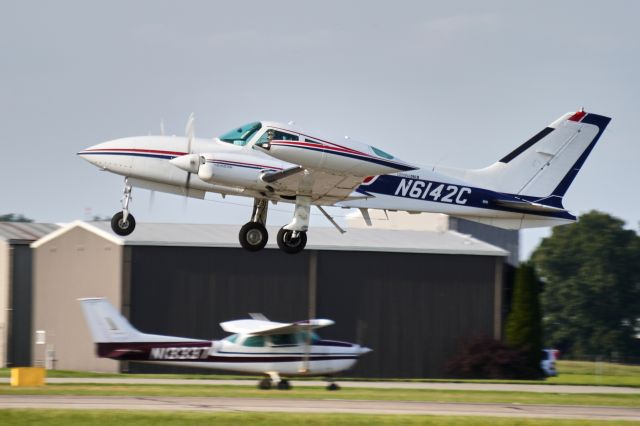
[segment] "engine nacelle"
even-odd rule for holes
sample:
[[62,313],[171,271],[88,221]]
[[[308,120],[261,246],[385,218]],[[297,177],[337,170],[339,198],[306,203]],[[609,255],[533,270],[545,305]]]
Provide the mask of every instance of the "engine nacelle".
[[353,141],[349,141],[340,145],[329,142],[318,142],[305,139],[304,141],[282,140],[273,140],[267,143],[257,145],[272,157],[307,168],[312,169],[329,171],[338,174],[358,176],[370,176],[412,170],[416,168],[411,165],[397,159],[381,150],[368,145]]
[[261,161],[260,164],[247,161],[247,155],[222,153],[220,154],[200,154],[204,159],[198,170],[198,177],[202,180],[209,183],[244,187],[258,189],[263,189],[267,186],[259,177],[265,173],[282,170],[279,162]]

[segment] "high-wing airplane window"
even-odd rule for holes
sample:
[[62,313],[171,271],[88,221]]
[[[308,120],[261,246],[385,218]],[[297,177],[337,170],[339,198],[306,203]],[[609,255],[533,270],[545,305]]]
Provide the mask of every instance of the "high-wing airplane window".
[[234,334],[229,336],[228,336],[223,340],[225,340],[232,343],[236,343],[236,342],[238,338],[238,334]]
[[265,345],[265,341],[264,336],[258,335],[256,336],[250,336],[245,339],[243,343],[244,346],[253,347],[262,347]]
[[244,146],[249,140],[263,125],[259,122],[253,122],[232,130],[226,133],[219,137],[221,141],[237,145]]
[[275,334],[270,336],[272,346],[276,346],[293,345],[297,344],[296,337],[294,334]]
[[[299,332],[298,335],[298,339],[301,344],[305,344],[310,341],[311,344],[312,344],[320,340],[320,338],[317,333],[313,332]],[[310,340],[309,339],[310,336]]]

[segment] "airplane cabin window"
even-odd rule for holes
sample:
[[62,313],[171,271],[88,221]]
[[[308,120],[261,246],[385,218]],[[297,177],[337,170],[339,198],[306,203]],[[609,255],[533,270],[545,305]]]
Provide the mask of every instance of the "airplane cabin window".
[[284,132],[279,131],[275,131],[273,139],[276,140],[294,141],[298,141],[299,139],[298,135],[296,135]]
[[375,154],[379,156],[380,157],[388,159],[392,159],[395,158],[391,155],[379,149],[372,146],[373,147],[371,147]]
[[237,145],[243,146],[247,144],[250,139],[263,125],[259,122],[253,122],[237,128],[230,131],[226,133],[219,137],[221,141]]
[[311,344],[317,343],[320,339],[320,338],[317,333],[313,332],[309,333],[310,332],[299,332],[298,335],[298,339],[301,344],[306,344],[310,341]]
[[272,346],[281,346],[296,345],[297,343],[295,334],[275,334],[270,336]]
[[238,334],[234,334],[229,336],[224,339],[225,340],[231,343],[236,343],[236,342],[238,338]]
[[264,336],[258,335],[256,336],[250,336],[245,339],[243,343],[244,346],[251,347],[261,347],[265,346],[265,340]]

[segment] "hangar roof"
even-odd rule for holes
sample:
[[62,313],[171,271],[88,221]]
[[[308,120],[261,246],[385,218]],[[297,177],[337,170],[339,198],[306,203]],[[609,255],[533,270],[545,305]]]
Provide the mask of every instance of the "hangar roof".
[[4,240],[10,244],[24,244],[33,242],[58,229],[60,226],[53,224],[37,223],[21,222],[0,222],[0,240]]
[[[507,256],[508,252],[498,247],[454,231],[421,231],[370,229],[350,229],[342,236],[335,228],[315,227],[308,234],[307,249],[349,251],[366,251],[420,253],[479,255],[498,256]],[[88,222],[76,221],[52,233],[31,245],[35,248],[77,227],[83,228],[119,245],[136,246],[175,246],[239,248],[238,235],[240,225],[155,223],[137,223],[135,232],[126,237],[117,236],[111,231],[109,222]],[[271,238],[266,249],[277,249],[275,238],[279,227],[268,227]]]

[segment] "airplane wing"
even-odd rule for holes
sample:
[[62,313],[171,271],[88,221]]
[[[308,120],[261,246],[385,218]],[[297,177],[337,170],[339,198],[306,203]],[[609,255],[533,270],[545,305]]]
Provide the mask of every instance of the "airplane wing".
[[[347,175],[339,175],[320,170],[307,169],[297,166],[278,172],[274,172],[263,176],[263,180],[268,183],[279,193],[293,197],[300,192],[301,187],[307,182],[309,183],[312,200],[312,204],[327,205],[332,205],[340,201],[351,199],[353,191],[367,178]],[[358,198],[362,198],[362,194],[355,194]]]
[[224,331],[231,333],[259,335],[282,334],[294,333],[296,332],[315,329],[328,326],[334,324],[333,320],[321,319],[314,319],[289,323],[284,323],[251,319],[238,320],[223,322],[220,325]]

